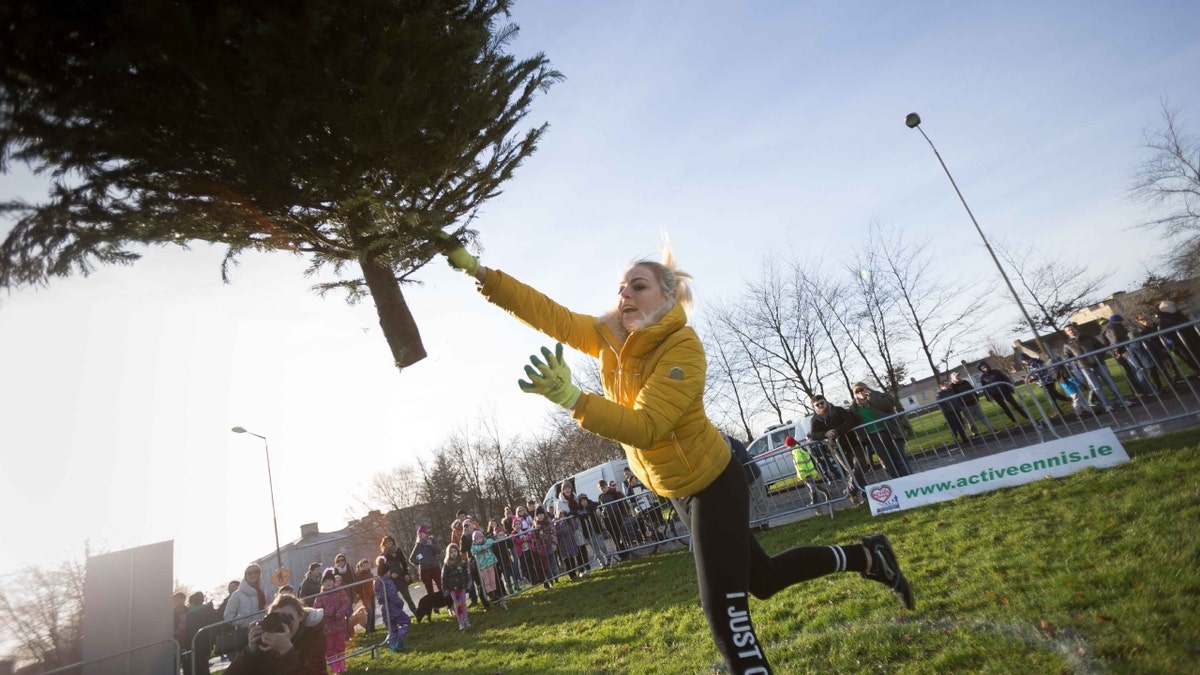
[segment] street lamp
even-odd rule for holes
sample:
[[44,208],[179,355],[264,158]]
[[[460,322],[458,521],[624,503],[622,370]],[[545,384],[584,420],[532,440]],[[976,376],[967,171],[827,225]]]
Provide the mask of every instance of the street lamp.
[[[280,574],[286,574],[283,568],[279,538],[275,503],[273,491],[273,481],[271,473],[268,442],[266,437],[247,430],[243,427],[239,426],[234,426],[230,431],[241,434],[244,433],[254,436],[263,440],[268,472],[268,478],[271,501],[277,557],[277,570],[276,575],[273,575],[272,582],[275,583],[276,576]],[[282,585],[287,582],[285,577],[276,585]]]
[[940,154],[930,139],[920,127],[921,119],[917,113],[913,112],[906,116],[905,122],[908,127],[917,129],[930,145],[972,222],[1014,300],[1033,334],[1039,349],[1048,359],[1051,355],[1045,346],[1034,322],[1025,307],[987,239],[966,202]]

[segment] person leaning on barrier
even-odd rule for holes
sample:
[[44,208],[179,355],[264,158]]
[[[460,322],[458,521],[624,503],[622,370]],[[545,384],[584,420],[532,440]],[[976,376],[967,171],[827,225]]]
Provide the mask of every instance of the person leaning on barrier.
[[598,498],[602,518],[605,528],[608,532],[620,559],[625,560],[629,555],[625,550],[631,546],[625,540],[623,524],[623,518],[620,512],[622,495],[620,491],[606,479],[600,479],[597,484],[599,493]]
[[209,663],[213,649],[213,630],[201,631],[204,627],[222,622],[221,616],[210,602],[206,602],[204,592],[197,591],[188,596],[184,640],[180,647],[191,652],[183,661],[184,673],[188,675],[206,675],[210,672]]
[[[361,624],[367,634],[373,634],[376,626],[376,606],[373,588],[373,584],[360,583],[356,588],[357,595],[362,604],[361,610],[365,615]],[[374,579],[373,567],[368,559],[361,559],[356,564],[356,578],[361,582]]]
[[[1107,411],[1117,404],[1129,408],[1133,403],[1124,397],[1104,363],[1103,344],[1095,337],[1082,335],[1077,324],[1069,323],[1062,329],[1068,339],[1062,347],[1064,359],[1076,358],[1075,364],[1080,370],[1088,386],[1099,399],[1101,409]],[[1105,389],[1113,396],[1112,402],[1106,395]],[[1083,355],[1098,351],[1102,352],[1099,354]]]
[[279,595],[269,606],[267,615],[261,620],[252,622],[249,627],[247,646],[241,650],[227,671],[227,675],[326,675],[328,671],[325,658],[326,640],[322,630],[323,614],[322,610],[307,608],[301,600],[293,595]]
[[[1188,326],[1163,335],[1163,342],[1168,345],[1169,349],[1173,352],[1191,368],[1193,377],[1200,374],[1200,334],[1197,326]],[[1164,300],[1159,304],[1156,316],[1156,322],[1160,329],[1165,330],[1176,328],[1189,322],[1188,317],[1178,310],[1176,303],[1171,300]]]
[[1129,342],[1130,336],[1123,317],[1118,314],[1113,314],[1103,324],[1100,337],[1101,341],[1114,347],[1110,353],[1121,367],[1135,394],[1152,395],[1156,390],[1150,380],[1148,369],[1153,363],[1143,363],[1142,359],[1144,351],[1139,344]]
[[1054,407],[1054,411],[1051,415],[1052,417],[1062,413],[1057,401],[1062,401],[1072,405],[1072,400],[1059,391],[1056,385],[1056,380],[1054,369],[1044,367],[1046,362],[1021,352],[1017,354],[1017,359],[1027,370],[1026,382],[1042,388],[1050,400],[1050,404]]
[[[577,512],[585,537],[591,543],[591,552],[598,564],[602,567],[607,567],[610,563],[608,554],[601,531],[600,523],[596,513],[598,507],[596,503],[592,502],[586,493],[581,493],[577,500],[579,510]],[[591,570],[591,564],[588,560],[588,569]]]
[[1003,371],[993,368],[985,360],[976,365],[980,373],[980,379],[981,389],[985,397],[997,404],[1013,424],[1017,423],[1014,411],[1024,417],[1026,421],[1033,421],[1015,397],[1015,386],[1010,378]]
[[[1182,381],[1184,377],[1178,365],[1172,357],[1170,351],[1160,335],[1142,340],[1141,343],[1149,354],[1165,382],[1163,386],[1170,386]],[[1151,319],[1144,315],[1137,315],[1134,320],[1138,325],[1130,331],[1133,337],[1140,338],[1158,331],[1160,326]]]
[[865,487],[868,483],[865,474],[868,464],[859,437],[851,431],[862,422],[860,418],[853,412],[830,403],[823,395],[817,394],[810,399],[814,410],[809,436],[812,440],[822,440],[838,445],[849,465],[848,470],[852,471],[853,481],[847,485],[847,493],[855,504],[859,504],[865,501]]
[[883,422],[871,423],[897,413],[902,413],[903,409],[895,399],[885,393],[871,390],[864,382],[858,382],[851,387],[856,400],[851,410],[867,425],[865,428],[870,444],[882,461],[890,478],[897,478],[909,475],[910,471],[905,453],[906,437],[912,431],[905,417],[896,417]]
[[[238,651],[242,645],[238,644],[237,628],[232,624],[225,624],[217,630],[214,636],[215,651],[224,661]],[[240,585],[240,580],[231,580],[227,585],[227,594],[217,608],[217,614],[223,618],[228,604]]]
[[962,399],[957,397],[948,380],[942,379],[938,381],[939,391],[937,395],[937,404],[955,440],[961,443],[966,444],[970,442],[959,411],[963,407]]
[[966,394],[960,398],[962,405],[960,410],[964,417],[964,420],[974,434],[978,435],[982,432],[976,422],[982,422],[990,432],[995,433],[996,429],[987,416],[982,407],[971,383],[965,380],[960,372],[955,371],[951,374],[950,381],[952,390],[957,394]]

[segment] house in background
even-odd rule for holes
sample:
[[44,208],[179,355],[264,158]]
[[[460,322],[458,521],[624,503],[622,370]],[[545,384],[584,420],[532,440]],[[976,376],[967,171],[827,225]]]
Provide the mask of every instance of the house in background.
[[1187,279],[1164,282],[1160,285],[1140,288],[1129,292],[1120,291],[1109,296],[1099,302],[1079,310],[1071,315],[1071,320],[1080,325],[1108,318],[1116,313],[1130,319],[1140,314],[1153,315],[1157,310],[1157,305],[1164,299],[1174,300],[1182,313],[1195,318],[1200,312],[1200,276]]
[[[317,522],[301,525],[299,538],[281,546],[279,553],[282,558],[283,567],[291,572],[288,584],[298,588],[311,562],[318,562],[324,567],[331,567],[337,554],[344,553],[351,568],[361,559],[367,559],[373,562],[379,554],[379,542],[388,531],[389,516],[378,510],[372,510],[362,518],[348,523],[346,527],[333,532],[320,533]],[[276,552],[272,551],[255,560],[264,570],[264,578],[269,578],[278,566]]]

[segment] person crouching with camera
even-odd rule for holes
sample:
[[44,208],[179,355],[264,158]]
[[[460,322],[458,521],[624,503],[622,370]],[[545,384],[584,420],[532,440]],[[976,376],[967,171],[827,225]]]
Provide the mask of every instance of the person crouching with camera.
[[227,671],[227,675],[251,675],[285,673],[293,675],[328,674],[325,657],[326,641],[321,626],[324,611],[306,607],[301,600],[292,595],[280,595],[271,604],[265,617],[250,624],[248,645],[237,656]]

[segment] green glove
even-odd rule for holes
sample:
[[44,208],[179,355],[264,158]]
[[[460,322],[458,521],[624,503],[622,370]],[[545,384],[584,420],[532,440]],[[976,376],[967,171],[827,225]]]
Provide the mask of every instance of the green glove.
[[443,252],[446,256],[450,266],[461,271],[470,276],[475,277],[479,264],[478,258],[467,251],[457,239],[444,231],[440,231],[438,236],[446,242],[447,247]]
[[519,380],[518,385],[524,392],[541,394],[554,403],[569,410],[573,408],[579,398],[580,390],[572,383],[570,370],[563,360],[563,345],[558,342],[554,354],[546,347],[541,348],[541,354],[545,360],[544,364],[535,354],[530,358],[532,365],[525,366],[525,371],[530,381]]

